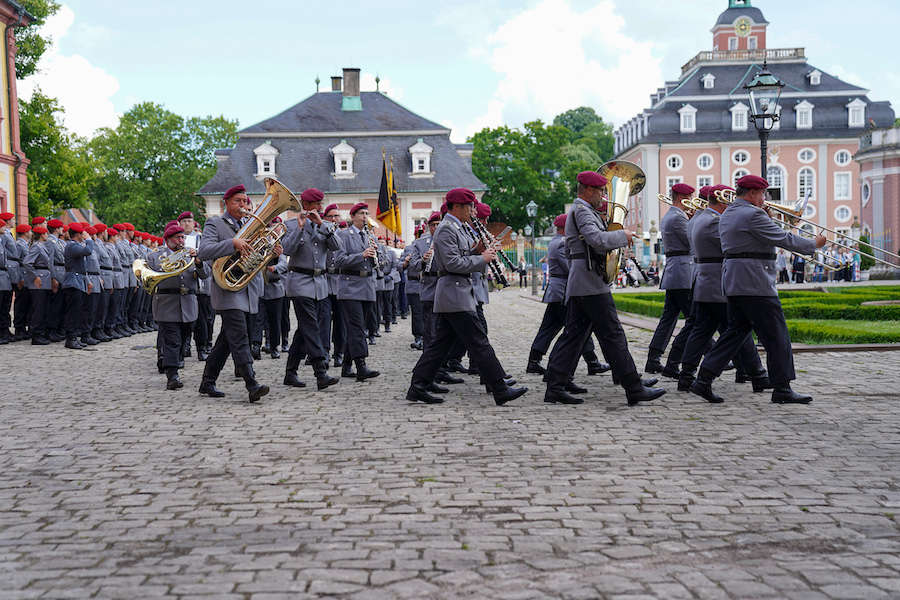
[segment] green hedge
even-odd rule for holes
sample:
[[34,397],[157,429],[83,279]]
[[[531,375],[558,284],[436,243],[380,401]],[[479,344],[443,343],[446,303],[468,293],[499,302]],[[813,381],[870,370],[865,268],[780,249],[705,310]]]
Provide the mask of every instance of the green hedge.
[[663,306],[663,302],[631,297],[636,295],[630,294],[614,295],[614,300],[618,311],[620,311],[659,318],[662,314]]
[[900,320],[900,305],[874,306],[865,306],[845,304],[827,304],[803,303],[801,304],[783,304],[783,311],[786,319],[822,319],[845,320],[884,321]]
[[863,343],[895,343],[900,342],[900,324],[896,323],[872,322],[857,322],[850,324],[841,321],[823,320],[788,320],[787,323],[792,342],[817,344],[832,343],[844,344]]

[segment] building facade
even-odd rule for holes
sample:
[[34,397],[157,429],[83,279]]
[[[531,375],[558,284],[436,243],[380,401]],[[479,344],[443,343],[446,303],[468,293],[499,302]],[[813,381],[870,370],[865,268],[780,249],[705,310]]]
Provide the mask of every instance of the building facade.
[[345,214],[356,202],[368,202],[371,216],[376,215],[383,156],[392,164],[400,208],[403,236],[411,240],[414,226],[425,221],[431,212],[439,208],[447,191],[457,187],[471,188],[480,199],[487,187],[471,171],[471,144],[453,144],[450,140],[450,130],[410,111],[379,91],[360,92],[359,69],[346,68],[342,76],[332,77],[331,91],[318,92],[280,114],[240,131],[236,147],[216,151],[218,169],[215,176],[197,193],[205,198],[207,216],[222,214],[222,193],[234,184],[244,184],[254,202],[264,197],[264,177],[274,176],[296,193],[312,186],[326,193],[326,202],[336,202]]
[[713,28],[713,50],[700,52],[683,66],[679,77],[665,83],[650,96],[650,105],[615,131],[615,157],[639,164],[648,176],[645,191],[631,199],[627,226],[645,233],[644,259],[648,261],[661,217],[667,209],[656,200],[659,193],[668,195],[673,184],[684,182],[696,188],[719,183],[734,185],[735,180],[748,173],[759,174],[761,156],[758,133],[750,119],[749,97],[744,87],[765,66],[785,84],[778,109],[779,119],[769,136],[767,177],[773,201],[790,204],[809,198],[805,217],[849,235],[854,222],[862,216],[863,201],[859,185],[860,169],[853,159],[860,146],[859,136],[870,126],[892,126],[895,114],[888,102],[871,101],[867,90],[845,82],[809,64],[803,47],[772,49],[766,47],[767,21],[750,0],[729,0],[729,6],[718,18]]
[[0,212],[10,212],[15,215],[17,224],[29,223],[28,206],[28,186],[26,169],[29,162],[23,153],[20,145],[19,106],[17,97],[15,63],[16,49],[14,33],[16,27],[30,24],[32,19],[23,6],[12,0],[0,0],[0,30],[5,41],[5,55],[0,68],[0,78],[2,85],[0,92]]
[[[900,254],[900,127],[894,127],[869,131],[860,138],[859,149],[854,157],[860,169],[860,183],[859,192],[862,203],[861,221],[862,233],[868,234],[873,246]],[[897,262],[894,258],[889,258],[890,262]]]

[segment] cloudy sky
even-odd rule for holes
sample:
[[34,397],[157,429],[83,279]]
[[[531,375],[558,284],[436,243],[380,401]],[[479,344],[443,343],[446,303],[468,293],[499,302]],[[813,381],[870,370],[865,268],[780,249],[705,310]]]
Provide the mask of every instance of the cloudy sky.
[[[88,136],[98,127],[115,125],[119,116],[137,102],[155,101],[184,116],[224,115],[248,126],[280,112],[314,92],[317,75],[327,90],[329,78],[347,65],[363,69],[363,90],[374,90],[376,73],[381,79],[381,89],[410,109],[451,128],[457,142],[485,126],[518,125],[535,118],[550,120],[559,112],[582,105],[592,106],[607,120],[618,125],[647,105],[650,94],[667,79],[677,79],[681,65],[702,50],[712,49],[710,29],[728,0],[526,0],[370,1],[269,0],[259,3],[229,0],[68,0],[45,27],[55,44],[42,60],[40,73],[20,85],[20,94],[27,98],[35,85],[61,100],[69,129]],[[754,0],[769,22],[768,47],[805,47],[811,64],[869,90],[873,100],[890,100],[900,112],[900,77],[895,52],[896,25],[900,20],[900,3],[886,0],[860,0],[851,4],[834,0],[807,2]]]

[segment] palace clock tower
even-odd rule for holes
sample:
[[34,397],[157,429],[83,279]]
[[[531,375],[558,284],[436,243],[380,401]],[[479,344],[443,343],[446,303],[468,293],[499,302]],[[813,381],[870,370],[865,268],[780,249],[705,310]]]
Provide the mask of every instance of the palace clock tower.
[[759,9],[751,6],[750,0],[729,0],[729,7],[721,14],[712,30],[713,36],[713,49],[721,51],[749,50],[766,49],[766,28],[768,24]]

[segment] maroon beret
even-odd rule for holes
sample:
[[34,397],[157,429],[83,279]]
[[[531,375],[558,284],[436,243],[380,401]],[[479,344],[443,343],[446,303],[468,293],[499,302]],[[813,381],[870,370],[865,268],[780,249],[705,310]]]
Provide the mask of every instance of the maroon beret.
[[491,216],[492,212],[490,206],[485,203],[477,202],[475,207],[476,211],[476,217],[481,220],[486,219]]
[[126,226],[124,224],[120,223],[119,224],[115,224],[112,226],[120,232],[123,232],[127,230]]
[[714,186],[702,186],[699,191],[698,196],[703,199],[708,199],[713,192]]
[[51,228],[59,228],[63,226],[63,222],[61,220],[57,219],[53,218],[55,219],[50,219],[48,222],[48,227]]
[[0,227],[5,227],[7,224],[5,220],[1,219],[0,220]]
[[315,202],[321,202],[324,198],[324,193],[319,190],[315,188],[310,188],[305,190],[301,193],[300,198],[303,201],[312,203]]
[[338,225],[339,228],[343,229],[348,227],[348,222],[346,221],[341,221]]
[[0,213],[0,219],[1,219],[8,222],[14,219],[14,214],[10,212],[2,212],[4,213]]
[[364,209],[368,210],[368,204],[364,202],[360,202],[351,207],[349,213],[352,217],[357,211]]
[[107,226],[102,223],[98,223],[93,226],[95,230],[97,233],[101,233],[107,230]]
[[26,233],[31,231],[31,226],[27,224],[20,224],[16,226],[15,230],[17,234],[19,234]]
[[596,187],[605,187],[608,182],[606,178],[598,173],[593,171],[583,171],[577,175],[577,182],[585,186]]
[[69,231],[71,231],[77,233],[83,233],[85,229],[83,225],[81,223],[76,222],[69,224]]
[[32,226],[37,225],[41,225],[47,220],[43,217],[39,216],[38,217],[34,217],[32,221]]
[[178,225],[171,225],[166,228],[163,236],[164,240],[175,235],[184,233],[184,229]]
[[93,226],[89,226],[85,228],[85,233],[87,233],[90,235],[94,235],[98,232],[97,231]]
[[747,189],[766,189],[770,186],[767,181],[761,177],[754,175],[747,175],[736,181],[737,186]]
[[687,184],[683,183],[679,183],[672,186],[672,192],[678,194],[691,196],[696,189],[691,186]]
[[336,203],[332,203],[325,207],[324,212],[323,210],[323,215],[327,215],[330,211],[334,210],[338,210],[338,206]]
[[135,227],[133,224],[129,223],[125,222],[127,223],[123,223],[124,226],[126,230],[134,232],[135,231]]
[[163,231],[164,231],[171,226],[175,225],[179,225],[178,220],[171,220],[164,226]]
[[44,227],[40,225],[37,226],[33,228],[33,232],[38,235],[40,235],[48,233],[48,230]]
[[246,188],[241,183],[230,188],[224,193],[223,200],[227,200],[233,196],[239,193],[246,193]]
[[454,188],[447,192],[446,197],[446,204],[474,204],[477,200],[475,194],[470,190],[466,188]]
[[436,222],[440,222],[442,217],[442,213],[439,211],[435,211],[433,212],[432,212],[428,219],[428,223]]
[[178,216],[176,220],[179,221],[185,219],[193,219],[194,217],[192,212],[190,211],[184,211]]
[[554,219],[553,223],[554,227],[559,228],[564,228],[566,223],[567,215],[568,214],[564,213],[559,215]]

